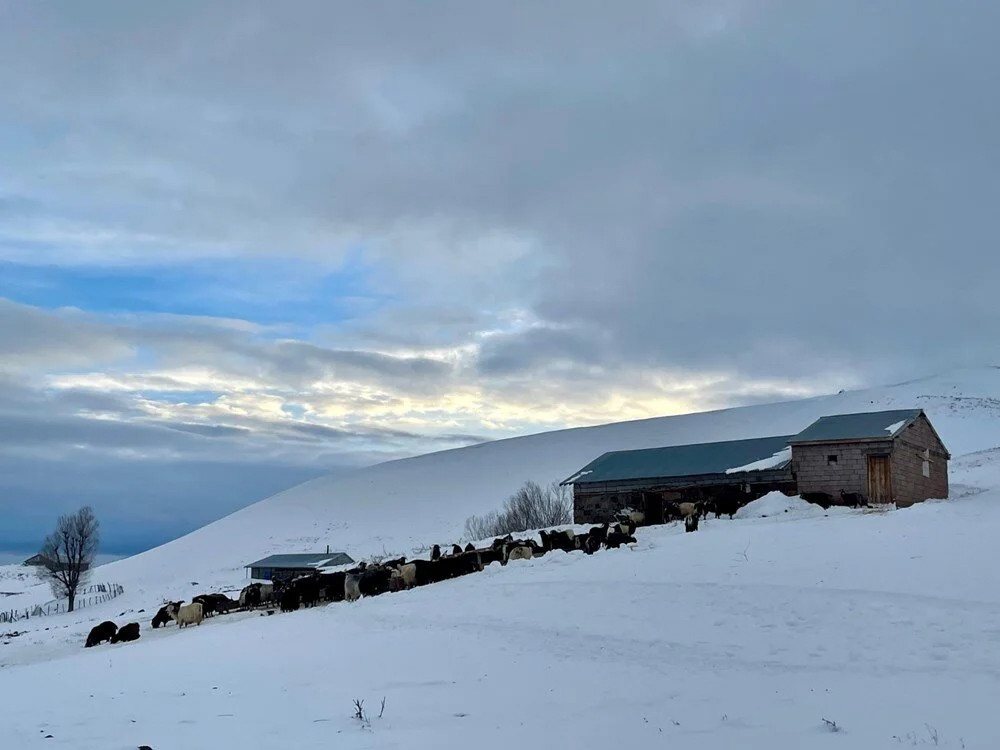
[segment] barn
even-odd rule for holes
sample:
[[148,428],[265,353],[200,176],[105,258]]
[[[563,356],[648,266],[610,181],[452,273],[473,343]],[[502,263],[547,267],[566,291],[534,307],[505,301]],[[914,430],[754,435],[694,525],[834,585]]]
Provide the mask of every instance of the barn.
[[948,498],[948,463],[950,455],[925,413],[920,408],[827,416],[823,417],[789,440],[792,450],[792,470],[800,493],[812,499],[826,495],[837,501],[842,492],[861,494],[870,504],[894,504],[902,508],[930,498]]
[[350,564],[355,561],[344,552],[328,552],[322,553],[286,554],[272,555],[246,565],[252,579],[277,581],[290,579],[305,574],[317,573],[318,569]]
[[794,482],[791,469],[790,435],[741,440],[612,452],[603,454],[560,484],[573,486],[574,518],[575,523],[601,523],[626,506],[645,514],[646,523],[663,523],[666,503],[692,500],[737,499],[741,505],[776,489],[794,495]]
[[872,504],[894,504],[901,508],[929,498],[948,498],[948,451],[922,409],[910,409],[824,416],[794,435],[612,452],[605,453],[560,484],[573,486],[574,519],[575,523],[601,523],[626,507],[645,513],[645,523],[662,523],[667,503],[686,501],[722,501],[726,506],[742,505],[775,490],[834,505],[843,502],[842,493],[856,493]]

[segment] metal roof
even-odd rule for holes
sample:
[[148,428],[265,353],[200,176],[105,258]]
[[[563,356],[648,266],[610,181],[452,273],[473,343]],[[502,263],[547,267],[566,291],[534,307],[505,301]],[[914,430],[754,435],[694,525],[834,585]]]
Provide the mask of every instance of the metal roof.
[[791,443],[836,441],[843,440],[861,440],[890,439],[924,412],[920,409],[907,409],[826,416],[819,419],[790,440]]
[[327,567],[352,563],[353,559],[344,552],[333,552],[331,553],[290,554],[280,554],[272,555],[244,566],[252,568],[291,569]]
[[[727,470],[770,458],[787,447],[791,435],[772,437],[635,450],[607,452],[561,483],[567,484],[644,479],[663,477],[680,477],[719,474],[725,474]],[[789,464],[787,460],[773,466],[769,470],[781,470]],[[730,474],[734,478],[740,474]]]

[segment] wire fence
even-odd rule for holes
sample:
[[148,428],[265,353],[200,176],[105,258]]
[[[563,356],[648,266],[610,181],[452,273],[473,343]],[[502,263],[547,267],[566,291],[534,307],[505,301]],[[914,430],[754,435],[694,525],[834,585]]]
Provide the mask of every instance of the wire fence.
[[[58,599],[24,608],[0,611],[0,623],[12,623],[36,617],[45,616],[63,613],[68,611],[68,599]],[[78,590],[73,609],[77,610],[104,603],[119,596],[125,589],[120,585],[115,583],[101,583],[89,585]]]

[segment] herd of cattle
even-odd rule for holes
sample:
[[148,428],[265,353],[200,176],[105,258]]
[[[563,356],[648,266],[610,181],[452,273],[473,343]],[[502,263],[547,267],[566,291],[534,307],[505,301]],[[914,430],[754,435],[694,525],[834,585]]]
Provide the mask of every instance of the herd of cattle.
[[[494,540],[490,546],[479,548],[470,543],[463,547],[455,543],[446,554],[435,543],[428,559],[408,560],[404,557],[372,563],[362,562],[352,569],[334,572],[318,572],[271,584],[256,582],[245,587],[237,600],[220,593],[196,595],[189,604],[178,601],[164,604],[150,622],[154,629],[173,621],[180,627],[200,624],[206,616],[276,606],[284,613],[326,602],[354,601],[362,597],[409,589],[481,571],[494,562],[504,565],[513,560],[531,559],[555,551],[581,551],[592,554],[602,548],[616,548],[635,542],[634,532],[638,525],[683,520],[687,532],[697,531],[701,519],[712,513],[731,517],[745,503],[722,496],[693,502],[669,502],[663,505],[663,519],[649,519],[643,512],[626,509],[619,514],[616,523],[608,522],[577,535],[573,530],[539,532],[541,543],[532,538],[516,539],[510,534]],[[130,623],[119,628],[107,620],[92,629],[85,644],[87,648],[105,642],[115,643],[138,640],[139,623]],[[840,504],[855,507],[868,505],[863,495],[841,491]],[[803,493],[802,498],[826,508],[835,503],[834,498],[823,493]]]
[[[463,547],[455,543],[449,551],[443,553],[439,545],[433,545],[428,559],[408,560],[404,557],[373,563],[362,562],[347,571],[319,572],[272,584],[256,582],[244,587],[237,601],[223,594],[205,594],[194,597],[188,605],[178,601],[165,603],[152,619],[151,626],[155,629],[174,621],[181,627],[200,625],[204,618],[212,615],[275,606],[284,613],[326,602],[350,601],[439,582],[480,571],[496,561],[505,566],[511,561],[536,558],[553,551],[593,553],[603,548],[615,549],[636,542],[634,535],[637,518],[624,518],[619,522],[600,525],[578,534],[571,530],[540,532],[541,543],[533,539],[515,539],[511,534],[495,539],[488,547],[478,548],[471,543]],[[111,643],[138,639],[139,623],[130,623],[118,630],[113,622],[103,622],[92,630],[85,645],[89,647],[106,641]]]

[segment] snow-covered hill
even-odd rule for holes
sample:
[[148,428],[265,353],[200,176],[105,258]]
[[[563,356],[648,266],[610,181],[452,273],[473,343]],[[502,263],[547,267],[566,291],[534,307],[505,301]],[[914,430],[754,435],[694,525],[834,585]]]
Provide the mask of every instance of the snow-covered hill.
[[[548,433],[424,456],[300,485],[145,554],[100,567],[99,579],[125,584],[126,594],[92,610],[29,621],[26,634],[0,639],[0,689],[8,739],[17,747],[125,748],[130,747],[427,747],[469,741],[482,748],[507,747],[518,738],[550,747],[622,745],[718,749],[734,747],[801,748],[1000,747],[1000,730],[990,714],[1000,687],[1000,556],[994,539],[1000,524],[1000,369],[981,369],[824,398]],[[358,557],[457,539],[466,516],[495,508],[525,479],[563,479],[602,451],[795,432],[822,414],[912,406],[925,408],[952,453],[952,499],[885,513],[842,510],[826,513],[769,495],[731,520],[707,520],[695,535],[673,525],[640,529],[635,549],[607,550],[590,557],[559,553],[412,591],[274,617],[241,614],[212,619],[199,628],[150,630],[145,626],[159,600],[243,584],[243,563],[271,552],[312,550],[328,544]],[[140,642],[83,650],[81,641],[92,624],[107,618],[144,624]],[[352,699],[365,698],[370,726],[350,718]],[[58,704],[47,700],[54,684],[60,686]],[[376,718],[381,697],[388,699],[384,718]]]
[[482,444],[373,466],[350,474],[313,480],[264,500],[161,547],[105,567],[101,577],[131,586],[152,587],[179,579],[217,583],[241,580],[244,564],[273,553],[323,551],[328,544],[359,559],[374,553],[409,554],[436,542],[449,543],[461,537],[466,517],[498,508],[509,494],[529,478],[543,484],[563,479],[605,451],[796,433],[821,415],[881,409],[919,407],[927,411],[950,451],[956,456],[1000,446],[1000,367],[955,372],[897,385],[804,400],[558,431]]

